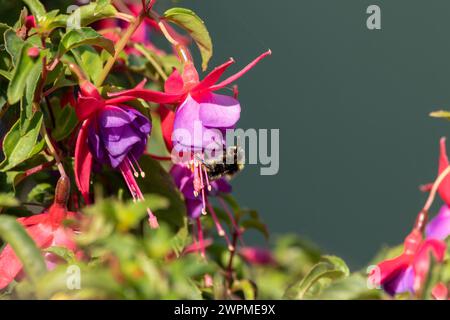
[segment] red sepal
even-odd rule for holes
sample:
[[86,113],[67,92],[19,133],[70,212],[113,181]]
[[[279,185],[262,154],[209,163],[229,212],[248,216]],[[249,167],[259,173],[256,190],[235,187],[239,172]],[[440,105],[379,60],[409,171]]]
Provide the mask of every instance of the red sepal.
[[80,129],[78,138],[76,143],[75,152],[75,156],[74,171],[76,184],[80,191],[84,199],[86,204],[90,204],[89,192],[90,180],[90,176],[92,167],[93,159],[92,155],[89,149],[87,141],[88,127],[90,123],[90,119],[84,121]]
[[163,106],[158,107],[158,112],[160,116],[161,122],[162,133],[165,144],[169,152],[171,152],[173,148],[172,135],[175,117],[175,112]]

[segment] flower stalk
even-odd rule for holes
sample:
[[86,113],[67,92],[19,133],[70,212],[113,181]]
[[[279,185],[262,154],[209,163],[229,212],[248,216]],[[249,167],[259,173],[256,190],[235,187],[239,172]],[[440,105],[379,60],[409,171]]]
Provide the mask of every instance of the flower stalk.
[[94,84],[98,87],[101,86],[107,77],[109,73],[117,59],[119,55],[125,47],[133,34],[143,21],[145,17],[145,11],[143,8],[140,13],[129,26],[124,35],[117,43],[115,48],[115,52],[114,56],[110,57],[107,62],[100,75],[96,83]]

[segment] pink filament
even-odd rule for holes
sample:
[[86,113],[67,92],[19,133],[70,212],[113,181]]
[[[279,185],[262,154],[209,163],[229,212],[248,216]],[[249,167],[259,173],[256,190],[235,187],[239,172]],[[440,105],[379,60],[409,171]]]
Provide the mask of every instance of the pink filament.
[[218,195],[218,200],[224,210],[228,216],[232,224],[234,229],[235,229],[240,241],[243,247],[244,246],[245,246],[242,236],[241,231],[238,225],[237,224],[233,214],[231,213],[229,208],[228,206],[223,199],[219,196]]
[[[136,181],[131,169],[130,165],[131,161],[127,156],[124,161],[120,164],[119,168],[131,193],[134,200],[139,200],[141,201],[145,199]],[[150,227],[154,229],[159,227],[159,225],[156,217],[148,207],[147,210],[149,217],[149,223]]]
[[207,205],[212,217],[216,227],[217,231],[219,235],[224,237],[227,244],[228,248],[230,251],[234,251],[234,246],[232,245],[228,236],[221,225],[219,220],[213,208],[208,201]]

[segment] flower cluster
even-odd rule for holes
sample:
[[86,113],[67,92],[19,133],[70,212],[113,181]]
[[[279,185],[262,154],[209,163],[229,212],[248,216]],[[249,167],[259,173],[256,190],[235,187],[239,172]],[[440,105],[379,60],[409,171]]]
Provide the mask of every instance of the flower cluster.
[[[232,261],[237,242],[245,228],[238,225],[229,202],[231,186],[225,177],[211,177],[205,164],[210,150],[223,151],[227,148],[223,134],[228,129],[233,129],[240,119],[241,106],[235,93],[233,97],[216,92],[233,84],[272,51],[265,52],[240,71],[224,80],[220,80],[225,71],[234,63],[233,58],[214,69],[201,80],[189,49],[193,40],[199,46],[204,70],[212,52],[212,44],[203,22],[192,11],[181,8],[173,8],[161,15],[154,10],[155,1],[124,1],[93,1],[71,15],[52,11],[47,13],[38,0],[30,4],[31,15],[26,8],[15,27],[10,29],[23,44],[26,62],[17,61],[11,56],[11,68],[23,62],[24,68],[17,67],[16,73],[24,72],[23,77],[33,76],[28,66],[38,65],[42,72],[34,79],[29,79],[24,100],[31,107],[23,112],[4,143],[5,161],[1,164],[5,171],[29,160],[51,159],[27,170],[20,179],[51,168],[51,177],[60,176],[53,204],[41,213],[17,219],[39,248],[63,247],[81,259],[83,249],[78,248],[75,234],[83,233],[65,220],[76,220],[76,225],[85,225],[88,219],[81,213],[99,202],[92,185],[101,180],[107,196],[124,196],[120,191],[120,184],[105,182],[103,175],[118,172],[134,203],[152,199],[152,194],[168,189],[171,193],[167,197],[181,202],[180,208],[194,227],[191,235],[192,243],[182,252],[199,252],[203,258],[213,239],[205,237],[202,215],[209,213],[218,235],[225,239]],[[0,253],[0,290],[21,276],[22,264],[11,246],[7,245]],[[172,157],[152,155],[148,150],[154,127],[152,115],[159,118],[164,143]],[[17,137],[13,130],[30,130],[19,137],[28,136],[30,150],[16,154],[8,148],[22,141],[10,141]],[[159,229],[161,219],[170,224],[175,218],[154,212],[151,205],[147,205],[148,223],[151,229]],[[172,164],[152,164],[153,172],[143,171],[143,161],[148,165],[148,157],[163,161],[173,160]],[[172,48],[168,51],[158,48],[154,40],[157,36],[165,38]],[[45,257],[49,270],[61,260],[51,253],[46,253]],[[261,255],[245,250],[240,253],[250,261],[261,261]],[[8,93],[9,104],[14,107],[21,97],[10,97]],[[188,30],[188,34],[181,34],[172,25]],[[16,92],[15,83],[10,81],[8,91]],[[163,183],[153,185],[155,174]],[[225,231],[224,220],[230,226],[230,235]],[[202,132],[200,138],[195,135],[196,125]],[[151,189],[149,199],[144,199],[144,193]],[[69,194],[72,179],[76,188]],[[46,146],[37,143],[40,137]],[[69,211],[67,207],[76,209],[77,213]],[[180,228],[179,222],[170,227]],[[49,50],[49,44],[58,50]]]

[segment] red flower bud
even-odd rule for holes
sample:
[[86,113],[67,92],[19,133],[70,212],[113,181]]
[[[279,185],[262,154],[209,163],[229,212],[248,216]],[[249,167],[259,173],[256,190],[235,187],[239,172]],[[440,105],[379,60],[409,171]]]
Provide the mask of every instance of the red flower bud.
[[252,247],[245,247],[240,250],[240,254],[242,258],[248,262],[248,263],[258,265],[268,265],[273,264],[275,263],[275,259],[273,258],[272,254],[268,249]]
[[36,26],[36,22],[34,16],[30,15],[28,16],[27,16],[25,21],[25,25],[27,29],[28,30],[32,28],[35,28]]
[[38,57],[40,53],[40,49],[37,47],[33,47],[29,48],[27,53],[29,57],[33,58],[37,58]]

